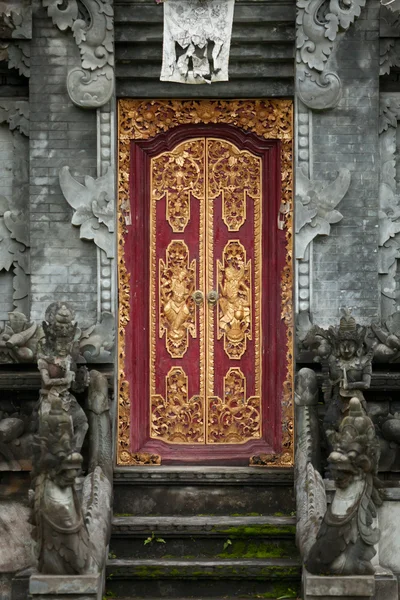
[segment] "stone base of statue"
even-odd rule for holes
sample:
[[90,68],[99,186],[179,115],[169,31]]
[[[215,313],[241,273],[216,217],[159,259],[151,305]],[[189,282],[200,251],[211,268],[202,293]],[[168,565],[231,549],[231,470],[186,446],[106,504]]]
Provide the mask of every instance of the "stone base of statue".
[[37,573],[30,576],[29,589],[29,593],[32,600],[102,600],[104,585],[104,574],[99,574],[77,575],[72,576],[68,575],[49,575]]
[[303,567],[303,596],[304,600],[338,600],[341,598],[344,600],[398,600],[398,581],[396,576],[390,573],[361,576],[357,575],[353,576],[343,576],[339,575],[321,576],[311,574]]

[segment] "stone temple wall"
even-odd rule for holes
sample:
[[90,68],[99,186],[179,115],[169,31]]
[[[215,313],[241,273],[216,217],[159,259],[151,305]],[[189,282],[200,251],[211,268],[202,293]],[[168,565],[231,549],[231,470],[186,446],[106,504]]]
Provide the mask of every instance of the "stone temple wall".
[[316,99],[312,97],[299,81],[303,77],[305,66],[298,57],[297,153],[297,197],[295,209],[298,219],[297,234],[295,238],[297,262],[297,313],[308,314],[313,322],[323,326],[335,323],[342,307],[351,307],[360,323],[367,323],[381,316],[381,303],[378,259],[380,234],[379,213],[380,153],[378,132],[379,102],[380,0],[368,0],[358,16],[356,10],[351,23],[343,21],[327,53],[328,59],[321,72],[329,80],[331,72],[340,78],[341,96],[333,99],[321,86],[310,91],[316,92]]
[[29,92],[30,112],[30,220],[31,286],[31,318],[37,320],[43,318],[45,309],[51,301],[66,300],[72,301],[77,313],[77,318],[81,326],[89,326],[96,322],[97,312],[97,267],[96,246],[91,242],[80,239],[79,228],[71,225],[73,211],[63,195],[59,181],[59,171],[64,166],[70,166],[71,174],[82,183],[84,176],[96,176],[97,159],[96,112],[75,106],[69,98],[66,87],[67,75],[70,69],[80,63],[79,52],[70,31],[62,32],[54,25],[44,9],[37,7],[33,14],[33,35],[31,45],[31,68]]

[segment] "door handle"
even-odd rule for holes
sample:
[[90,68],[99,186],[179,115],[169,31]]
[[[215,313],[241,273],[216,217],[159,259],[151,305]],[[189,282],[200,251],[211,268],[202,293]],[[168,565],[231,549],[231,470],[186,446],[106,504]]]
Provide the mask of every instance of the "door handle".
[[215,290],[213,290],[208,293],[207,298],[209,305],[213,306],[213,307],[217,304],[219,296],[218,292]]
[[202,291],[200,290],[196,290],[192,295],[192,297],[196,305],[199,306],[203,304],[204,299],[204,295]]

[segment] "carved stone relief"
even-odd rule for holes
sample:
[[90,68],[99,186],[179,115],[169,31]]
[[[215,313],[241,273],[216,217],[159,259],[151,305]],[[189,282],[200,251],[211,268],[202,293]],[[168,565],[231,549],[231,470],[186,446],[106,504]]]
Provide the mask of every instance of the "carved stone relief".
[[[27,102],[19,101],[5,100],[0,102],[0,123],[6,122],[11,130],[10,137],[9,160],[10,164],[8,168],[11,172],[11,180],[7,175],[7,169],[3,160],[2,182],[10,182],[0,191],[0,273],[6,271],[13,271],[13,308],[23,312],[29,312],[29,277],[30,271],[28,215],[28,146],[26,138],[20,133],[28,134],[29,124],[28,117]],[[5,150],[7,146],[3,146],[3,154]]]
[[297,64],[297,93],[302,102],[312,109],[319,110],[330,109],[337,105],[341,97],[341,80],[335,72],[325,71],[327,61],[333,50],[335,42],[340,32],[347,31],[351,25],[360,14],[362,7],[366,5],[366,0],[347,0],[344,4],[336,0],[297,0],[297,52],[296,56]]
[[305,253],[311,241],[318,235],[329,235],[331,225],[340,221],[343,217],[342,213],[335,209],[347,192],[350,184],[351,176],[349,169],[344,168],[339,170],[337,178],[330,184],[314,181],[310,181],[301,168],[297,172],[296,207],[296,219],[295,223],[296,239],[296,258],[300,259],[304,258]]
[[0,5],[0,38],[5,39],[9,38],[26,39],[32,39],[32,8],[30,0],[3,0]]
[[59,177],[61,189],[68,203],[74,210],[72,224],[80,227],[80,239],[93,240],[95,244],[105,252],[108,258],[113,258],[115,254],[114,243],[114,209],[115,205],[114,190],[114,174],[111,169],[95,180],[89,176],[85,177],[84,185],[78,182],[71,174],[68,166],[64,166],[60,171]]
[[396,176],[396,153],[397,149],[396,134],[398,122],[400,118],[400,94],[381,94],[380,117],[379,127],[380,135],[380,147],[381,173],[379,199],[380,206],[379,213],[379,236],[378,261],[381,291],[381,315],[384,320],[396,310],[396,286],[397,260],[400,256],[400,198],[398,194]]
[[20,75],[27,77],[30,77],[30,49],[29,42],[21,40],[22,41],[0,40],[0,61],[8,61],[8,68],[14,68],[18,70]]
[[60,5],[60,0],[43,0],[43,5],[47,10],[55,25],[62,31],[71,28],[81,56],[81,66],[70,70],[67,77],[67,87],[70,98],[78,106],[85,108],[97,108],[102,106],[110,100],[113,94],[114,84],[113,13],[112,3],[108,0],[67,0]]

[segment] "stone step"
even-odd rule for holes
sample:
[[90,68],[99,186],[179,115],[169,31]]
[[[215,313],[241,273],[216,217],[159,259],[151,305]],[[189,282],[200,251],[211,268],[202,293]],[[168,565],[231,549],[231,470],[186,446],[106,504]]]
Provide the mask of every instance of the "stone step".
[[110,547],[110,556],[118,559],[183,558],[187,559],[212,557],[217,559],[236,558],[296,558],[298,554],[295,544],[295,518],[275,516],[241,516],[217,517],[213,516],[183,517],[121,517],[115,516],[112,525],[112,537]]
[[299,559],[283,559],[197,560],[132,560],[110,559],[107,564],[107,591],[111,596],[126,597],[163,598],[167,596],[178,598],[220,598],[260,597],[268,598],[295,597],[299,592],[301,573],[301,563]]
[[114,510],[116,514],[143,515],[221,515],[254,513],[268,515],[280,512],[288,515],[295,510],[293,475],[293,469],[254,467],[196,467],[156,466],[154,467],[133,467],[116,470],[114,476]]

